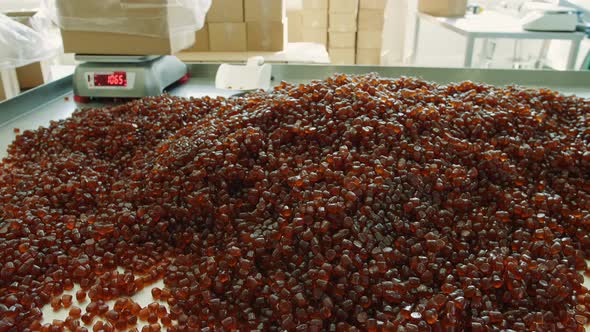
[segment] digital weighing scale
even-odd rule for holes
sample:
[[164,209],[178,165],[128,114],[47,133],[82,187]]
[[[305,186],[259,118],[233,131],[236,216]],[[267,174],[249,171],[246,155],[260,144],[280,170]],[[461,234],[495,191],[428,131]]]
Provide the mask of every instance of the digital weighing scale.
[[94,98],[137,98],[161,95],[166,88],[178,82],[183,83],[187,81],[189,77],[187,66],[175,56],[122,56],[100,55],[76,55],[76,60],[82,62],[76,67],[73,77],[74,100],[78,102],[87,102]]

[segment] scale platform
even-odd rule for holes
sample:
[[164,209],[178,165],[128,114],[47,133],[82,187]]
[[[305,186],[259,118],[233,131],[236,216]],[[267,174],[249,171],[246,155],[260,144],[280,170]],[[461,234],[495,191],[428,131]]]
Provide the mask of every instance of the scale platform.
[[76,60],[82,62],[76,67],[73,78],[74,99],[78,102],[88,102],[93,98],[137,98],[161,95],[167,88],[176,83],[185,83],[189,77],[187,65],[174,56],[116,56],[94,55],[76,55]]

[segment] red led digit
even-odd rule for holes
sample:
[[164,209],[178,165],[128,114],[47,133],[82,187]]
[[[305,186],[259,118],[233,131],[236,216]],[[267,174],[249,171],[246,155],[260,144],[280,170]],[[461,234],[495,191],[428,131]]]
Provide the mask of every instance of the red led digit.
[[110,74],[94,74],[94,85],[98,87],[105,86],[111,86],[116,87],[118,86],[123,87],[127,86],[126,72],[117,72]]

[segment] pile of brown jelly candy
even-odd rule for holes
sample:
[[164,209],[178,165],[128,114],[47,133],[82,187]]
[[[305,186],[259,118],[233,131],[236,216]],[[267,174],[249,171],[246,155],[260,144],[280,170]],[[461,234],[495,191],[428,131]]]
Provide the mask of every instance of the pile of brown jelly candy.
[[[282,83],[270,92],[256,92],[240,98],[179,98],[166,95],[141,99],[121,106],[76,111],[70,118],[18,135],[0,169],[0,331],[90,331],[136,330],[140,323],[143,331],[221,331],[450,331],[527,330],[583,331],[590,317],[590,295],[582,283],[590,248],[590,101],[544,89],[502,88],[468,82],[440,85],[412,78],[387,79],[371,74],[362,76],[339,75],[306,84]],[[143,308],[130,298],[162,278],[165,287],[151,290],[155,303]],[[42,309],[47,305],[70,308],[66,321],[43,322]],[[91,302],[83,311],[76,304],[87,296]],[[62,293],[80,285],[75,299]]]

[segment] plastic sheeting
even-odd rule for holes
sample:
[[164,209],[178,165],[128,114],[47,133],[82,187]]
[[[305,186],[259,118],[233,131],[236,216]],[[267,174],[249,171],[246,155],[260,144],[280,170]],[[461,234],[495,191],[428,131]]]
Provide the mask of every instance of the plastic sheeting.
[[29,19],[30,27],[16,21],[6,15],[0,14],[0,69],[9,69],[24,66],[36,62],[46,60],[52,58],[61,53],[62,49],[61,41],[59,34],[51,33],[50,22],[46,17],[41,14],[37,14]]

